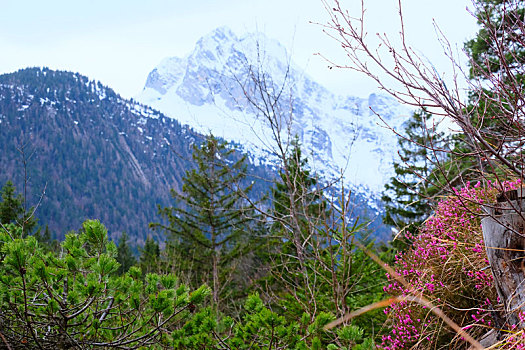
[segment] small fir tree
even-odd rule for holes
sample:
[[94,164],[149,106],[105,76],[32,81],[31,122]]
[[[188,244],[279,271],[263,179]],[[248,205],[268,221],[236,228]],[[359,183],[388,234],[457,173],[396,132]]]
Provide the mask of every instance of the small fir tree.
[[302,157],[302,153],[298,139],[296,137],[291,146],[290,156],[284,160],[285,163],[283,169],[279,172],[280,181],[276,183],[272,192],[274,203],[274,209],[275,215],[282,218],[287,217],[291,218],[293,216],[291,212],[295,211],[303,231],[307,230],[306,223],[313,217],[318,217],[326,206],[322,199],[322,193],[317,186],[318,185],[316,177],[311,175],[308,165],[307,159]]
[[13,223],[17,224],[23,212],[23,199],[21,194],[16,195],[15,193],[16,189],[11,181],[7,181],[1,191],[2,202],[0,202],[0,223],[5,224]]
[[278,237],[277,244],[281,246],[283,238],[285,242],[281,247],[286,256],[289,252],[298,258],[293,261],[299,264],[299,270],[304,273],[305,257],[305,242],[321,221],[327,218],[325,211],[326,204],[322,199],[322,192],[317,185],[317,179],[310,174],[307,159],[302,157],[300,145],[297,136],[291,144],[291,151],[289,157],[283,160],[283,168],[279,173],[280,181],[276,183],[272,193],[274,203],[273,215],[276,220],[273,226],[274,235]]
[[128,243],[128,235],[124,232],[121,236],[118,244],[117,251],[117,255],[116,259],[120,265],[117,271],[117,275],[121,275],[129,270],[129,268],[137,263],[137,261]]

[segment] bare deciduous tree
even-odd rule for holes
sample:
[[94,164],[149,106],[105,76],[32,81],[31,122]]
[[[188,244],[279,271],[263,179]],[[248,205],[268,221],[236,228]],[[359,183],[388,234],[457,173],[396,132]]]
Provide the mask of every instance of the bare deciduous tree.
[[[525,220],[522,205],[521,189],[505,192],[504,181],[509,180],[524,180],[525,109],[524,79],[525,71],[525,23],[523,2],[516,0],[490,2],[481,0],[475,1],[473,14],[481,27],[477,37],[465,45],[470,68],[469,72],[461,66],[452,46],[436,24],[437,32],[445,55],[450,59],[453,75],[446,83],[431,63],[407,43],[401,0],[398,0],[399,38],[393,39],[386,34],[377,34],[379,44],[370,38],[365,16],[365,2],[361,0],[361,12],[356,14],[347,11],[338,0],[322,0],[331,20],[323,26],[324,31],[339,43],[349,61],[343,64],[328,60],[335,68],[356,70],[375,81],[378,87],[407,105],[430,110],[434,115],[450,118],[459,128],[466,151],[461,155],[476,165],[477,177],[484,184],[490,183],[501,191],[497,204],[487,205],[487,219],[484,223],[483,234],[485,243],[492,242],[496,245],[486,247],[499,296],[502,302],[498,311],[502,322],[502,327],[508,327],[512,324],[524,327],[518,320],[517,314],[525,309],[517,296],[525,294],[523,282],[524,273],[523,269],[514,266],[522,259],[524,243],[523,229]],[[470,199],[453,190],[452,185],[457,179],[450,178],[444,165],[436,159],[434,163],[447,180],[449,193],[465,202],[465,210]],[[460,87],[463,83],[467,84],[468,96],[464,96]],[[429,145],[430,154],[443,151]],[[453,151],[448,153],[453,161],[456,155]],[[464,174],[452,174],[461,180]]]

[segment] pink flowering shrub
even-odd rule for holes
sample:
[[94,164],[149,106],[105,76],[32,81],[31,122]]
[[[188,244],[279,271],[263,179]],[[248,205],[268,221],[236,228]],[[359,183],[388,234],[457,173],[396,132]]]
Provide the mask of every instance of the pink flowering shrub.
[[[516,329],[512,329],[508,331],[508,335],[502,342],[500,349],[511,350],[511,349],[516,350],[525,350],[525,334],[523,329],[520,330]],[[521,313],[518,315],[521,323],[525,322],[525,313]]]
[[[394,266],[395,270],[406,279],[410,287],[408,290],[389,275],[390,283],[384,290],[393,295],[413,295],[419,291],[435,305],[441,308],[446,315],[477,339],[492,327],[492,310],[498,302],[492,274],[486,256],[481,227],[482,210],[481,204],[495,201],[495,196],[499,191],[492,186],[482,189],[479,183],[474,186],[468,186],[458,191],[455,196],[448,197],[440,202],[433,216],[426,221],[418,235],[406,235],[412,244],[408,250],[397,255]],[[389,350],[415,348],[418,349],[440,349],[469,348],[466,343],[427,308],[416,303],[407,301],[392,305],[384,311],[388,316],[389,333],[383,336],[382,349]],[[503,186],[507,189],[515,188],[519,182],[508,182]]]

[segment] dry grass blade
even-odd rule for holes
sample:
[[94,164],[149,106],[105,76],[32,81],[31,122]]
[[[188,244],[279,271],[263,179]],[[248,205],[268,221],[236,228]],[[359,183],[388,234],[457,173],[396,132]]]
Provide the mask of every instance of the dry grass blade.
[[7,349],[10,350],[12,349],[10,345],[7,341],[3,334],[0,331],[0,337],[4,343]]
[[386,307],[396,302],[399,302],[406,299],[399,297],[395,297],[384,300],[368,305],[357,310],[349,313],[342,317],[331,322],[324,326],[323,330],[329,330],[342,324],[350,320],[367,312],[380,308]]

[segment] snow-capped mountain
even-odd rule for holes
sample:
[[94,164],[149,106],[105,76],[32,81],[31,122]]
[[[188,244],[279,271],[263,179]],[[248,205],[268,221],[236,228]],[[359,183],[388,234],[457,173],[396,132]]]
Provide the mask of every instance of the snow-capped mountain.
[[202,133],[210,133],[242,145],[255,163],[271,161],[273,148],[275,144],[269,123],[253,105],[248,102],[247,96],[261,106],[266,102],[258,92],[251,77],[257,76],[259,81],[264,80],[268,94],[274,96],[283,88],[279,100],[277,117],[293,119],[290,128],[283,121],[281,133],[289,132],[299,137],[305,155],[309,155],[312,168],[327,180],[338,177],[343,170],[345,180],[361,190],[378,194],[393,173],[392,163],[396,155],[397,141],[393,132],[384,126],[376,114],[380,115],[392,127],[398,130],[410,111],[391,98],[380,94],[372,94],[367,98],[336,95],[316,82],[290,61],[285,48],[275,40],[271,40],[258,33],[237,37],[229,28],[222,27],[203,37],[197,42],[193,51],[183,58],[173,57],[164,59],[148,76],[145,87],[136,99],[155,108]]

